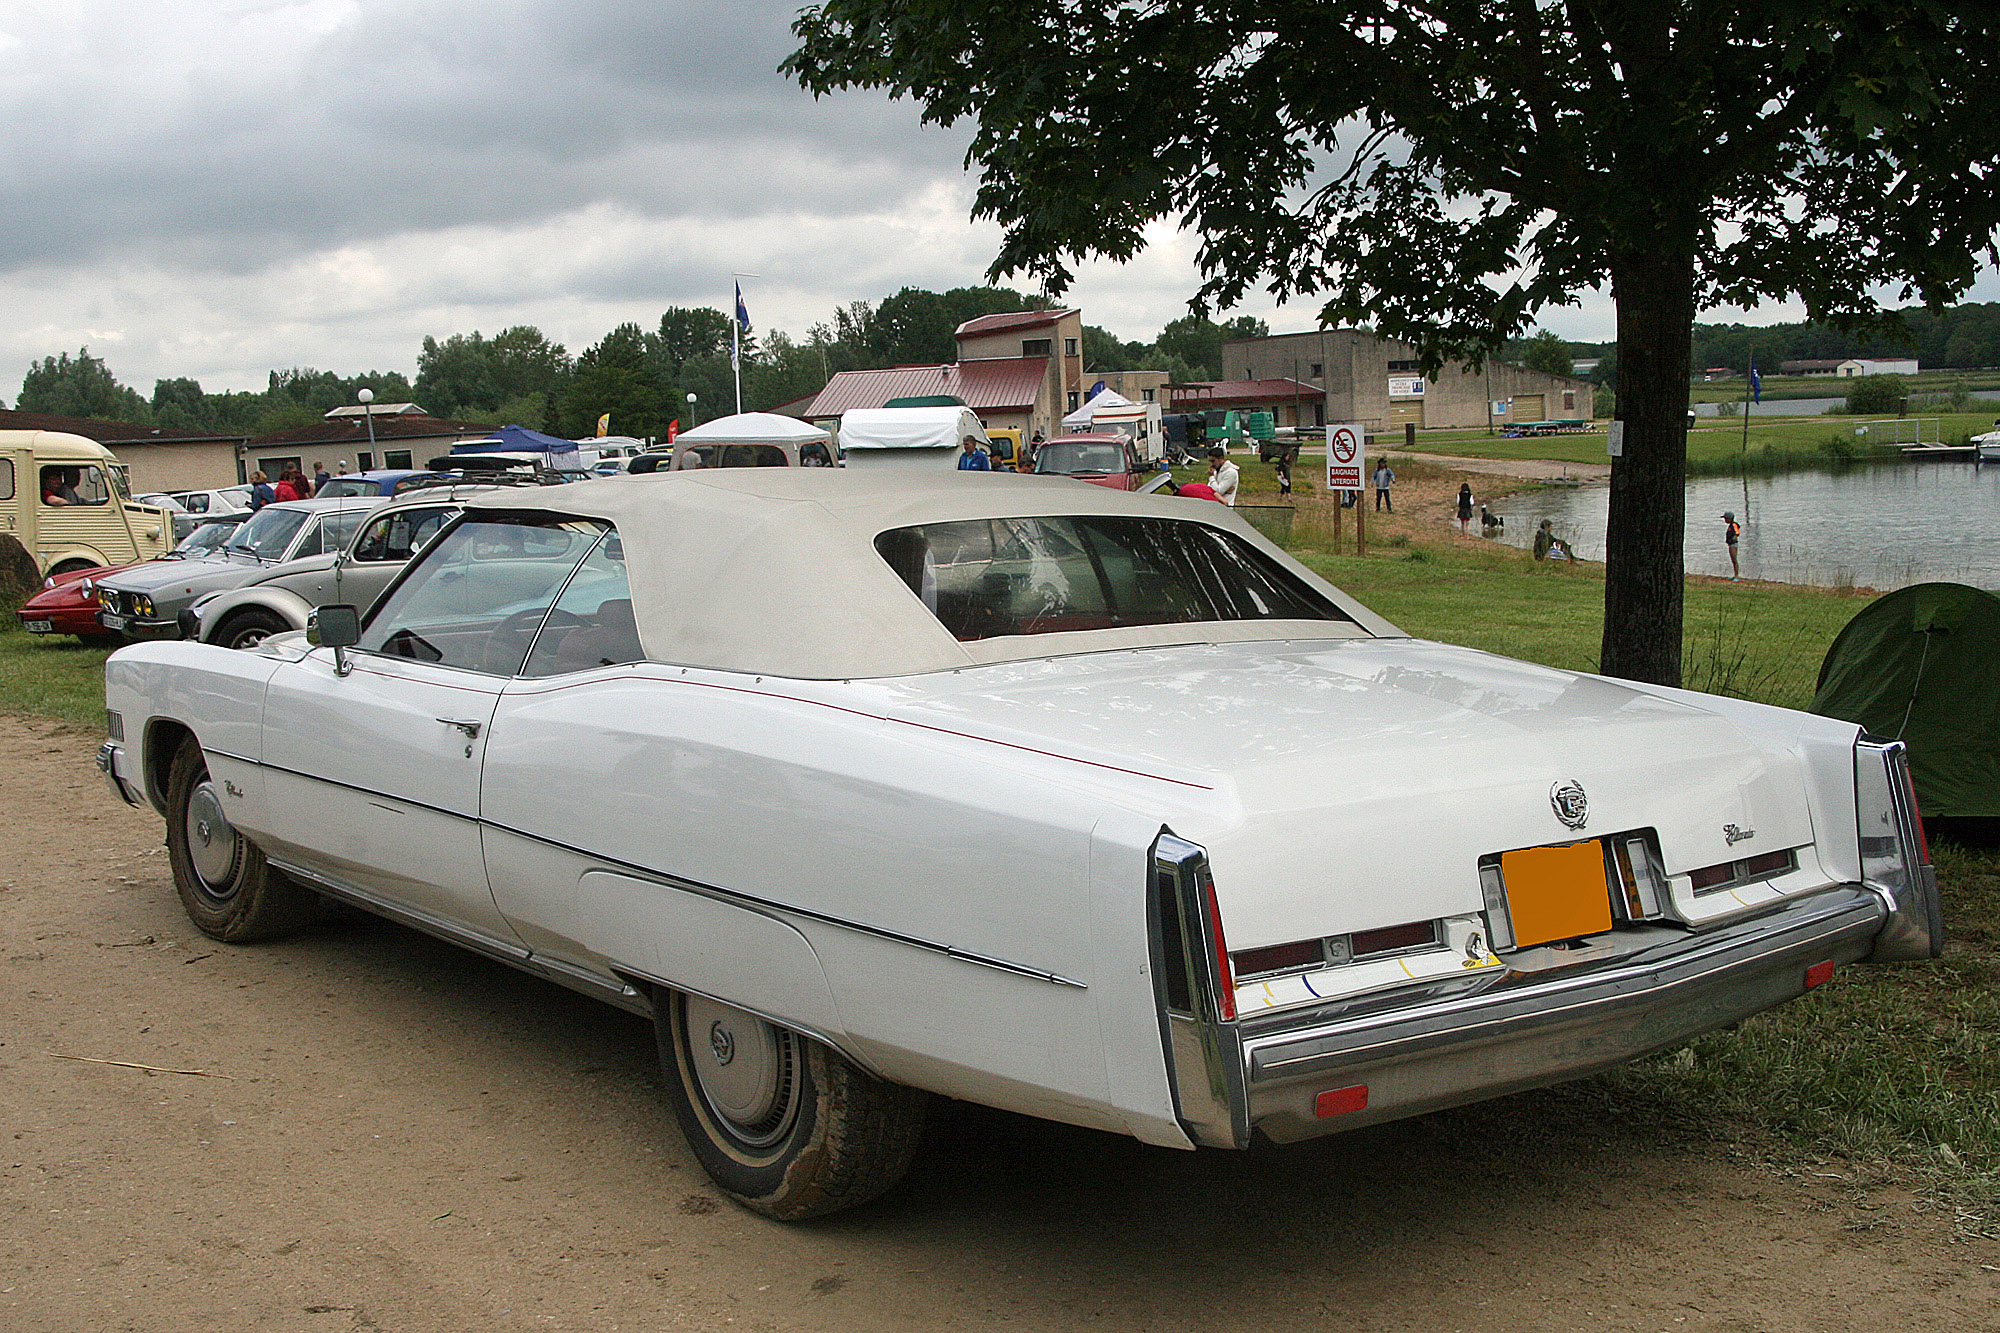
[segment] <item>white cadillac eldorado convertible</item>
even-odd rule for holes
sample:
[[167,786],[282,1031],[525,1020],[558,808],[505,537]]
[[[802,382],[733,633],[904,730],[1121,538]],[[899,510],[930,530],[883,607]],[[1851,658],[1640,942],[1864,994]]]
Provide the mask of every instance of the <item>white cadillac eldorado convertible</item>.
[[1305,1138],[1592,1074],[1799,995],[1844,963],[1934,957],[1943,930],[1902,750],[1826,717],[1538,667],[1406,636],[1274,547],[1225,507],[1037,478],[745,469],[652,474],[475,498],[367,612],[325,607],[312,634],[276,635],[249,652],[184,642],[133,645],[109,659],[103,770],[119,797],[163,813],[178,893],[200,929],[233,942],[306,926],[331,899],[357,905],[653,1018],[674,1111],[697,1157],[725,1192],[771,1217],[806,1218],[878,1196],[907,1170],[932,1093],[1183,1147]]

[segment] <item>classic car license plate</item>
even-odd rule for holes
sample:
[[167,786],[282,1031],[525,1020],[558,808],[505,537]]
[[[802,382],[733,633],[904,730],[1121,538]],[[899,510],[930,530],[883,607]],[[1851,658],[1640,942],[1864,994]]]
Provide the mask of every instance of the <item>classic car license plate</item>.
[[24,628],[30,633],[48,633],[53,631],[52,621],[44,620],[28,620],[23,622]]
[[1501,872],[1517,947],[1525,947],[1600,933],[1612,927],[1611,905],[1601,843],[1592,840],[1568,845],[1542,847],[1506,852],[1501,855]]
[[121,630],[125,628],[127,622],[125,617],[101,611],[99,617],[100,624],[109,629],[116,630]]

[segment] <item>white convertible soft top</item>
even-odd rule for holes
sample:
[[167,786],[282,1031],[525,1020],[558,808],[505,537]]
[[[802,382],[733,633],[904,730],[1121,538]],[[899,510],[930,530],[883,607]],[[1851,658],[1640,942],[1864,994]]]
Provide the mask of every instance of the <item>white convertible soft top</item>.
[[[989,663],[1152,645],[1399,635],[1400,631],[1306,569],[1228,509],[1212,501],[1129,494],[1068,480],[992,473],[876,474],[838,469],[743,468],[627,475],[528,491],[502,491],[470,501],[467,511],[533,512],[610,521],[621,532],[637,625],[650,660],[780,677],[850,679],[910,675]],[[872,544],[879,533],[908,526],[974,519],[1071,514],[1170,516],[1223,529],[1256,546],[1334,602],[1355,621],[1276,620],[1154,625],[957,641],[893,570]]]

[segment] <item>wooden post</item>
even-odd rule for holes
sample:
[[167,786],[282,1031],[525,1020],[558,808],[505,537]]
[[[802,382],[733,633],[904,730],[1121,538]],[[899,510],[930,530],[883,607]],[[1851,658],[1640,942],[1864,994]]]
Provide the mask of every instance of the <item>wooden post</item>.
[[[1361,478],[1363,485],[1357,492],[1356,515],[1356,556],[1366,556],[1365,516],[1370,502],[1371,477],[1365,473]],[[1363,455],[1364,459],[1374,454],[1375,437],[1367,436]]]

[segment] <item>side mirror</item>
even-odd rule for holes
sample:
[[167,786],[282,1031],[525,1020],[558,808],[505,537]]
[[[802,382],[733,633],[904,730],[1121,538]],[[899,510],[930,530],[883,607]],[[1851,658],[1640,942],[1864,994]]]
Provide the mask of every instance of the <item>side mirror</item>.
[[315,646],[325,646],[334,648],[336,675],[345,676],[351,669],[343,650],[359,642],[360,634],[359,608],[350,604],[333,604],[320,608],[309,621],[307,629],[308,642]]

